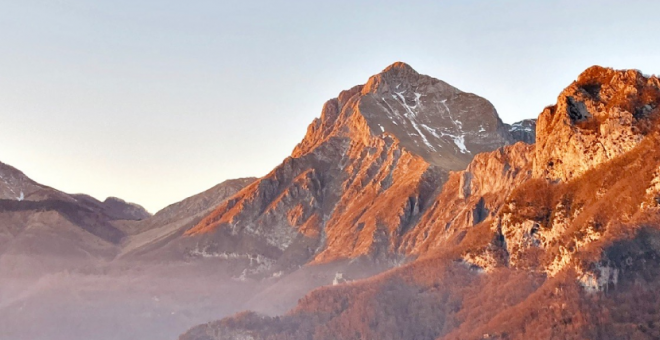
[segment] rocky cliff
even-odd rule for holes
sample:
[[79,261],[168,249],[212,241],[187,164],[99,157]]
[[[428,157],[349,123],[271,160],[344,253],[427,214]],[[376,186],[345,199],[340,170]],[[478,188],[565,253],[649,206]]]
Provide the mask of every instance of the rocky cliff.
[[567,181],[582,174],[598,165],[613,159],[633,149],[649,132],[654,125],[653,116],[658,109],[659,85],[657,77],[646,78],[641,72],[634,70],[620,71],[594,66],[580,75],[577,80],[561,93],[556,105],[546,108],[538,118],[538,150],[535,161],[534,170],[535,177],[544,177],[549,179]]

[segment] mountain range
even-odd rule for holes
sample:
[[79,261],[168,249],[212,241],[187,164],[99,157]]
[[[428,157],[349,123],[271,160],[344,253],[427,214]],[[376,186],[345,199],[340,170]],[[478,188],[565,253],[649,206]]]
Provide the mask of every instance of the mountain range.
[[36,183],[12,167],[0,163],[0,321],[0,339],[173,338],[198,323],[179,338],[183,340],[245,339],[524,339],[533,338],[610,339],[651,339],[660,337],[657,309],[658,233],[660,194],[660,132],[658,128],[660,81],[634,70],[616,70],[594,66],[580,74],[539,117],[508,125],[502,122],[490,101],[418,72],[399,61],[327,102],[289,157],[264,177],[230,180],[151,215],[139,206],[113,197],[102,202],[85,195],[70,195]]

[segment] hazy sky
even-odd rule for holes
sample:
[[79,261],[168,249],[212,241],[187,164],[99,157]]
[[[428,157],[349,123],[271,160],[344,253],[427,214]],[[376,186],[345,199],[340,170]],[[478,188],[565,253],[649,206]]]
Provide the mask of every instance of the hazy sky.
[[142,204],[152,212],[230,178],[264,175],[285,158],[304,135],[307,125],[319,114],[323,103],[343,90],[362,83],[394,61],[406,61],[418,71],[443,80],[463,90],[478,94],[492,101],[506,123],[536,116],[584,69],[594,64],[660,73],[660,1],[498,1],[494,0],[418,1],[184,1],[160,0],[146,1],[0,0],[0,161],[11,164],[39,182],[70,193],[84,192],[101,199],[111,195]]

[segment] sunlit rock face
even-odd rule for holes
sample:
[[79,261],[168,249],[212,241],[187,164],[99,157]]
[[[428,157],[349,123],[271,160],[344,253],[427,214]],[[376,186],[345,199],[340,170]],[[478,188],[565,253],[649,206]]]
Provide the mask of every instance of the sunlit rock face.
[[556,105],[548,107],[539,116],[537,124],[537,149],[533,175],[554,180],[569,180],[600,164],[619,156],[635,147],[649,131],[653,123],[648,119],[657,113],[660,94],[658,78],[654,76],[646,78],[641,72],[634,70],[619,71],[595,66],[583,72],[578,79],[560,94]]
[[559,95],[556,105],[546,108],[538,119],[533,176],[535,180],[518,188],[517,194],[510,198],[498,226],[506,245],[509,265],[540,268],[552,277],[568,269],[574,269],[580,276],[580,282],[591,290],[604,288],[604,282],[615,281],[618,274],[605,264],[596,265],[582,259],[582,254],[593,245],[611,241],[620,225],[630,223],[636,216],[656,207],[658,131],[657,123],[660,110],[660,83],[656,77],[647,77],[635,70],[616,70],[594,66],[585,71]]
[[[531,178],[531,167],[534,154],[534,146],[520,142],[513,145],[503,147],[494,151],[477,155],[464,171],[452,173],[438,196],[420,219],[414,230],[407,234],[404,240],[405,250],[413,254],[425,254],[432,253],[451,244],[451,236],[469,229],[481,223],[488,223],[492,220],[496,220],[502,206],[510,192],[520,184]],[[468,254],[469,262],[476,261],[477,257]],[[487,269],[497,264],[489,260],[489,264]]]
[[602,247],[616,237],[623,225],[635,226],[640,215],[647,214],[657,207],[658,159],[658,118],[660,114],[660,83],[656,77],[647,77],[635,70],[616,70],[594,66],[583,72],[576,81],[561,92],[555,105],[546,108],[539,117],[536,131],[537,135],[533,161],[533,176],[517,187],[504,203],[501,213],[491,227],[500,234],[501,244],[506,254],[506,265],[541,270],[553,277],[570,268],[579,274],[581,283],[590,289],[602,289],[605,283],[616,279],[617,273],[606,264],[596,264],[591,260],[584,260],[587,250],[594,247]]

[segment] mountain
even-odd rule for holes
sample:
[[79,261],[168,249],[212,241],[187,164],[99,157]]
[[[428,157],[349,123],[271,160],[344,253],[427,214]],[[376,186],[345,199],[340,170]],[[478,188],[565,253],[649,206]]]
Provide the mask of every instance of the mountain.
[[506,124],[508,129],[513,138],[517,141],[522,141],[529,144],[534,144],[536,140],[536,119],[526,119],[519,122],[514,123],[510,125]]
[[[408,254],[402,247],[402,241],[430,205],[451,172],[464,169],[475,155],[512,143],[516,140],[507,125],[503,124],[491,103],[481,97],[461,91],[442,81],[418,73],[407,64],[396,62],[364,83],[347,90],[325,103],[320,117],[313,121],[303,139],[283,162],[267,175],[251,184],[224,202],[181,237],[155,251],[170,254],[174,248],[191,258],[200,257],[249,262],[250,268],[239,271],[240,275],[267,276],[290,271],[307,264],[320,264],[365,257],[390,266],[400,263]],[[525,128],[519,128],[517,138],[528,138],[533,132]]]
[[272,317],[250,312],[195,327],[181,336],[180,340],[245,339],[647,339],[660,338],[657,290],[660,286],[660,118],[660,81],[636,71],[593,67],[588,69],[560,94],[556,104],[545,109],[537,120],[535,145],[515,144],[476,156],[465,170],[451,173],[439,194],[435,195],[402,242],[404,249],[418,256],[414,261],[369,279],[317,289],[301,300],[297,306],[284,315]]
[[66,268],[76,268],[89,261],[113,258],[118,251],[120,243],[125,236],[124,232],[112,223],[119,219],[139,219],[148,217],[149,213],[140,206],[115,198],[109,198],[103,203],[89,196],[83,195],[71,195],[40,184],[32,180],[20,171],[4,163],[0,163],[0,230],[0,272],[5,280],[13,276],[38,276],[47,272],[53,272]]
[[[506,181],[488,184],[485,173],[497,170],[515,177],[528,163],[516,158],[531,147],[522,143],[511,145],[512,156],[497,148],[522,140],[534,140],[534,120],[505,125],[487,100],[459,90],[439,80],[418,73],[405,63],[395,63],[362,84],[342,92],[325,104],[319,118],[313,121],[303,139],[285,160],[264,177],[230,180],[172,205],[150,216],[142,207],[111,197],[102,202],[84,194],[70,195],[35,183],[13,168],[0,192],[7,196],[0,204],[0,243],[0,282],[0,338],[65,339],[167,338],[181,333],[193,325],[248,309],[275,316],[293,308],[302,295],[318,287],[360,281],[419,258],[437,247],[443,235],[432,230],[435,220],[444,217],[454,230],[483,221],[503,198],[495,195],[482,203],[478,196],[508,185]],[[454,207],[463,214],[465,221],[442,216],[444,203],[437,196],[449,185],[468,189]],[[493,163],[483,154],[489,152],[501,154]],[[456,174],[467,167],[473,176]]]
[[16,169],[4,165],[0,167],[2,192],[8,192],[7,199],[0,200],[0,339],[68,340],[77,339],[158,339],[176,336],[193,324],[235,312],[260,288],[258,283],[232,280],[219,263],[197,262],[170,262],[166,257],[154,258],[143,255],[148,249],[179,235],[195,224],[225,199],[256,179],[250,178],[225,181],[206,191],[169,206],[151,216],[141,207],[116,198],[109,198],[102,202],[84,194],[70,195],[34,182]]

